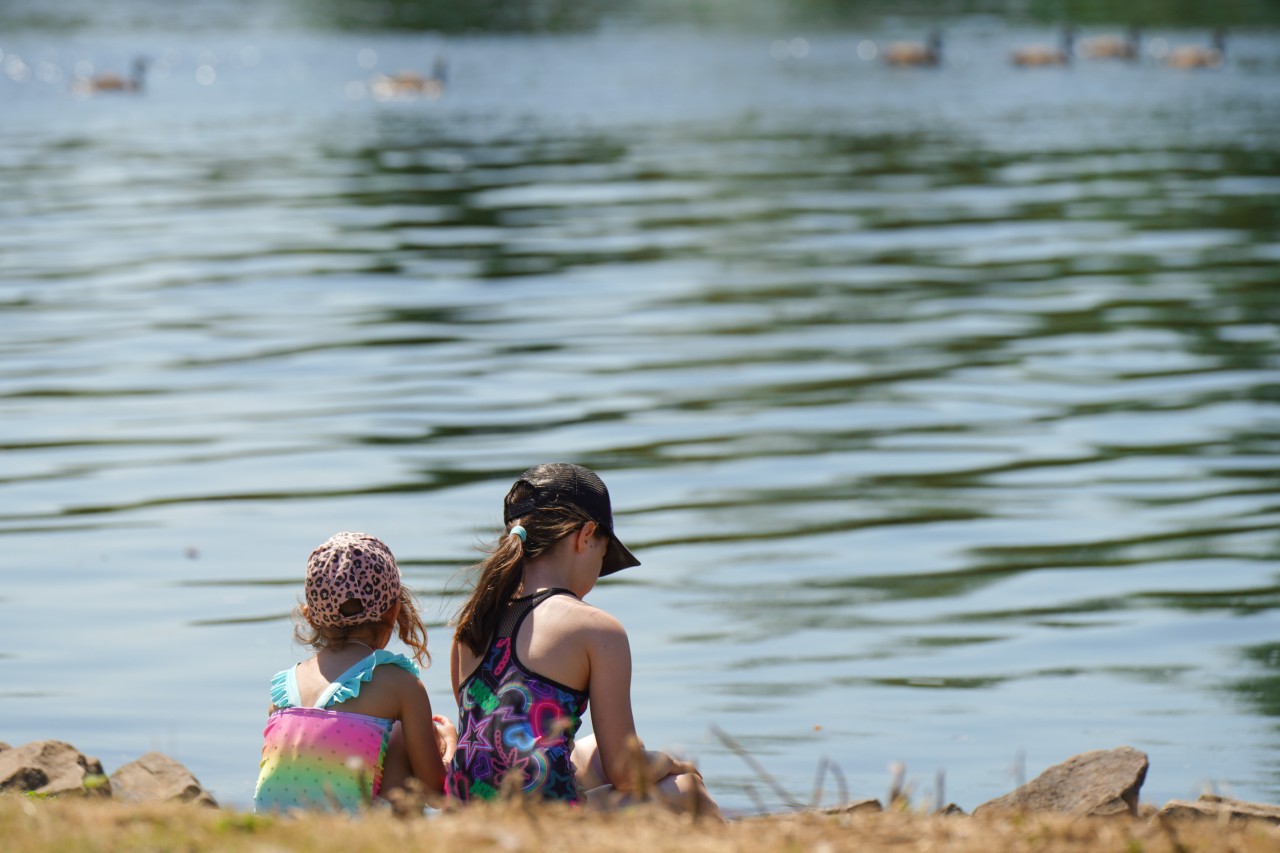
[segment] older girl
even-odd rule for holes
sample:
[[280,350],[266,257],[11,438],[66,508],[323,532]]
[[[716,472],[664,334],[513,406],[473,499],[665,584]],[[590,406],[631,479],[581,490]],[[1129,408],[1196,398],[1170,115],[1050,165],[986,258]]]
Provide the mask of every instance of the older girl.
[[[582,601],[601,577],[640,563],[615,535],[608,491],[596,473],[575,464],[552,463],[529,468],[512,486],[504,501],[505,532],[479,566],[475,589],[458,616],[451,654],[451,677],[459,708],[460,737],[449,777],[449,794],[458,799],[492,799],[505,790],[566,802],[607,805],[630,801],[640,789],[651,787],[675,806],[718,817],[719,812],[695,767],[661,752],[646,752],[636,734],[630,696],[631,656],[626,631],[616,618]],[[574,741],[590,701],[594,737]]]

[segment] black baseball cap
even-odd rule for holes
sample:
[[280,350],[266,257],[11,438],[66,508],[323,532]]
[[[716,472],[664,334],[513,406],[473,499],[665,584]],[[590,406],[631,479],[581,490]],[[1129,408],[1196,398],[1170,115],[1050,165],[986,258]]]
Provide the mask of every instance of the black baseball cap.
[[[614,533],[610,497],[606,486],[599,476],[585,467],[571,463],[544,463],[528,469],[516,481],[504,502],[504,523],[508,524],[538,509],[554,506],[573,506],[585,513],[609,534],[609,543],[601,570],[601,577],[624,569],[640,565],[640,561],[627,549]],[[512,492],[521,484],[525,484],[534,494],[517,501],[513,500]]]

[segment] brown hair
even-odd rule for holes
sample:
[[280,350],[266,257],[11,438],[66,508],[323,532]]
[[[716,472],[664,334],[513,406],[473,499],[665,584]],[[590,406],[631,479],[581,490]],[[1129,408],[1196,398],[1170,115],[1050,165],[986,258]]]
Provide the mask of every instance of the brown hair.
[[[323,649],[340,650],[348,644],[350,636],[364,628],[384,624],[382,619],[375,619],[356,625],[337,627],[314,625],[309,618],[309,609],[305,603],[299,603],[292,612],[295,640],[317,651]],[[397,599],[400,605],[400,611],[397,618],[397,631],[399,639],[413,651],[413,657],[421,667],[429,667],[431,658],[427,648],[427,632],[419,613],[415,596],[408,588],[402,585]]]
[[[454,638],[478,655],[483,654],[496,629],[505,604],[514,597],[521,583],[525,560],[539,557],[550,550],[561,540],[592,519],[583,511],[571,505],[554,505],[536,509],[524,516],[510,521],[504,533],[486,552],[486,557],[472,567],[477,575],[471,596],[461,609],[456,620]],[[533,486],[519,480],[506,495],[505,504],[511,506],[533,497]],[[509,532],[517,524],[526,530],[525,540]],[[595,536],[609,536],[603,525],[597,524]]]

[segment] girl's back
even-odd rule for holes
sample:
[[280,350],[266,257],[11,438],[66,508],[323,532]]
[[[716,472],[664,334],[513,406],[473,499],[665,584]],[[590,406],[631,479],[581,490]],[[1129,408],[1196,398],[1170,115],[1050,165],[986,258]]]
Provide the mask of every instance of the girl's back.
[[[413,671],[398,665],[380,665],[371,669],[369,680],[362,682],[358,691],[353,695],[344,691],[340,702],[331,706],[335,710],[397,720],[407,692],[418,679]],[[352,644],[341,652],[322,653],[297,665],[294,671],[301,706],[310,707],[345,673],[357,664],[370,658],[373,650],[367,646]]]
[[507,785],[517,785],[525,795],[571,802],[580,800],[573,764],[574,739],[589,702],[581,672],[574,671],[572,647],[565,647],[565,662],[540,655],[536,666],[528,657],[531,636],[547,642],[543,634],[554,633],[566,622],[555,613],[580,603],[570,590],[553,588],[509,601],[482,658],[466,649],[456,652],[458,668],[454,669],[459,703],[459,743],[449,781],[448,792],[459,800],[496,798]]
[[[603,619],[612,619],[608,615],[571,594],[550,596],[544,599],[527,615],[514,638],[514,648],[521,663],[538,674],[579,691],[587,691],[590,672],[590,645],[593,634],[592,628]],[[482,657],[460,643],[456,648],[460,674],[465,678],[480,665]]]
[[400,678],[417,680],[417,667],[403,656],[380,649],[356,659],[321,685],[319,673],[353,657],[348,652],[324,652],[298,666],[281,671],[271,681],[271,711],[264,733],[263,755],[254,798],[256,811],[280,811],[298,808],[340,808],[351,812],[371,803],[382,790],[387,756],[397,724],[403,715],[395,684]]

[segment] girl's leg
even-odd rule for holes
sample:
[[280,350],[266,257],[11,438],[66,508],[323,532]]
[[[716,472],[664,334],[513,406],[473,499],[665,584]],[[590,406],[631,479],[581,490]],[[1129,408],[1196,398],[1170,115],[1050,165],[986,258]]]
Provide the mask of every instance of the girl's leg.
[[[619,792],[608,782],[603,770],[594,734],[577,740],[572,756],[579,789],[585,792],[585,804],[590,810],[605,811],[623,808],[639,801],[634,795]],[[656,783],[654,799],[674,811],[723,820],[719,807],[707,790],[702,778],[694,773],[671,774]]]
[[595,736],[592,734],[576,739],[571,758],[575,769],[575,779],[580,790],[588,792],[595,788],[609,784],[602,766]]
[[658,782],[657,788],[665,804],[671,809],[679,812],[692,814],[699,817],[710,817],[723,822],[723,817],[717,804],[707,790],[703,779],[695,773],[686,773],[668,776]]
[[[710,818],[720,821],[724,820],[718,805],[710,795],[701,777],[692,773],[668,775],[656,784],[652,800],[675,812]],[[586,790],[586,807],[594,811],[611,811],[634,805],[642,800],[631,794],[618,792],[610,783]]]

